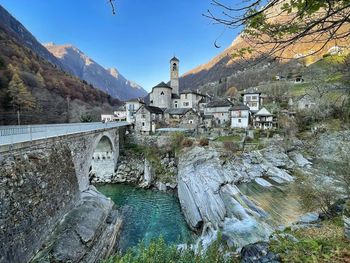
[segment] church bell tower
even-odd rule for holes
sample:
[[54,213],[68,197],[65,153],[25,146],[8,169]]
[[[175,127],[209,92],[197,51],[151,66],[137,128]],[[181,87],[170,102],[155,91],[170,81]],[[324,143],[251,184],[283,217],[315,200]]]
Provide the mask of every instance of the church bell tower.
[[172,89],[172,93],[175,94],[179,95],[179,59],[178,59],[174,56],[170,61],[170,76],[171,82],[170,80],[170,85]]

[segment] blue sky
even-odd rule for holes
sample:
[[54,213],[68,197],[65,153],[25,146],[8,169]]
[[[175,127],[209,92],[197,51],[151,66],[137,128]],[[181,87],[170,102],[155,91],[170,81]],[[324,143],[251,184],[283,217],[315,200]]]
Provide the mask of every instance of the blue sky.
[[[107,0],[7,0],[0,0],[1,4],[29,30],[41,43],[52,42],[59,44],[73,44],[104,67],[115,67],[127,78],[135,81],[148,90],[161,81],[168,81],[169,77],[168,68],[169,59],[175,54],[180,60],[180,70],[181,74],[209,60],[229,46],[238,33],[231,30],[224,30],[223,26],[215,25],[208,19],[202,16],[208,8],[212,8],[209,0],[116,0],[117,14],[113,16]],[[220,36],[218,43],[223,47],[217,50],[212,43]]]

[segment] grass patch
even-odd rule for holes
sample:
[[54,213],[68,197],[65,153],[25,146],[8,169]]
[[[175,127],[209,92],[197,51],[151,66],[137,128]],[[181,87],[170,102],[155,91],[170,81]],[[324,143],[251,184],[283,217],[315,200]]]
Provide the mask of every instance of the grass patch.
[[[281,238],[277,241],[272,241],[270,245],[270,250],[280,255],[282,259],[282,262],[329,262],[350,262],[350,243],[344,237],[342,218],[338,217],[331,220],[323,221],[321,228],[304,228],[291,233],[300,241],[295,243],[287,238]],[[291,232],[289,230],[285,232]]]
[[216,140],[216,141],[223,142],[238,142],[242,140],[241,136],[236,135],[232,135],[230,136],[219,136]]

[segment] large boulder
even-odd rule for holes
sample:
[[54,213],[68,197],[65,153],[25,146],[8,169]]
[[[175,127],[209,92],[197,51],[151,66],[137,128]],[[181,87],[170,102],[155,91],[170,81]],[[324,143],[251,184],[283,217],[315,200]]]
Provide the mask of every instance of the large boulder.
[[240,176],[239,174],[244,169],[243,166],[239,166],[240,171],[232,169],[232,166],[222,166],[219,154],[213,149],[208,149],[196,147],[181,155],[178,167],[178,195],[183,212],[188,223],[191,228],[198,231],[203,229],[204,237],[202,235],[202,240],[212,240],[205,236],[214,236],[215,231],[221,230],[228,245],[232,245],[241,247],[249,243],[267,239],[272,230],[264,223],[258,220],[266,215],[262,209],[258,207],[239,191],[239,190],[234,184]]
[[81,199],[77,206],[68,213],[56,228],[44,245],[42,250],[34,257],[33,262],[96,262],[107,257],[113,253],[115,248],[116,239],[120,229],[122,221],[118,211],[114,209],[114,205],[112,201],[101,194],[92,186],[90,189],[82,193]]

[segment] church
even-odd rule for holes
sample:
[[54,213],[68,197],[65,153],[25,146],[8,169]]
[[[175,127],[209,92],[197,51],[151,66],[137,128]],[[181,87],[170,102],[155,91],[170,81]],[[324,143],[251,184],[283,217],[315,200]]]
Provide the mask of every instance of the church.
[[183,108],[189,108],[198,110],[200,102],[206,97],[199,93],[189,90],[179,93],[179,59],[174,56],[170,61],[170,86],[163,82],[160,83],[154,87],[153,87],[149,97],[149,105],[160,108],[163,110],[167,110]]

